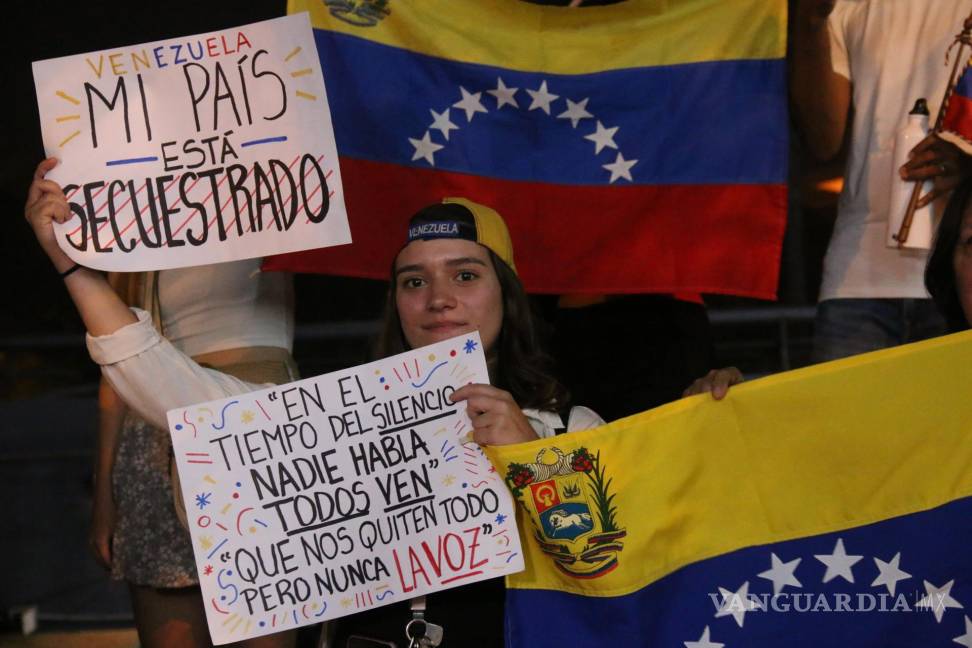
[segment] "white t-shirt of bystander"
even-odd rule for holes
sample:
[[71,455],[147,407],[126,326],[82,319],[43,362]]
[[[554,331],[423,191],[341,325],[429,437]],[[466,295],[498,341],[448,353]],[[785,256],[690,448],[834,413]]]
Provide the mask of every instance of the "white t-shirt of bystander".
[[[893,163],[894,141],[916,99],[925,97],[934,120],[946,87],[951,66],[945,66],[945,54],[972,9],[972,0],[838,0],[830,19],[832,65],[835,72],[849,79],[852,86],[852,131],[843,187],[838,206],[838,216],[825,259],[820,300],[839,298],[928,298],[922,279],[928,253],[921,250],[899,250],[885,245],[892,178],[898,173]],[[939,200],[934,207],[939,218],[944,202]]]

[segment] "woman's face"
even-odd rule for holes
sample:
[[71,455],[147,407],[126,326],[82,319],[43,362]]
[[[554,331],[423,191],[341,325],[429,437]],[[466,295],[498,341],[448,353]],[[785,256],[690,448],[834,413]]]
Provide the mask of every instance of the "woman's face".
[[970,202],[964,212],[957,243],[954,252],[953,260],[958,296],[968,323],[972,326],[972,202]]
[[478,330],[485,350],[490,351],[499,337],[503,319],[502,290],[487,249],[477,243],[460,239],[434,239],[426,241],[416,240],[407,245],[396,258],[393,279],[396,283],[396,305],[404,335],[409,345],[414,348]]

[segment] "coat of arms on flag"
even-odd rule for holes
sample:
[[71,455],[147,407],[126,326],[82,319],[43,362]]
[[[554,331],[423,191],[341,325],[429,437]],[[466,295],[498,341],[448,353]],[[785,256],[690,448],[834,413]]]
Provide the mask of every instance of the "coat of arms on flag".
[[621,540],[627,531],[619,527],[613,502],[614,496],[610,492],[611,480],[607,478],[598,453],[593,456],[584,446],[565,454],[557,447],[540,450],[533,464],[511,463],[508,468],[506,480],[515,496],[523,505],[531,518],[535,537],[542,551],[552,557],[555,566],[569,576],[587,579],[602,576],[618,567],[618,553],[624,548]]

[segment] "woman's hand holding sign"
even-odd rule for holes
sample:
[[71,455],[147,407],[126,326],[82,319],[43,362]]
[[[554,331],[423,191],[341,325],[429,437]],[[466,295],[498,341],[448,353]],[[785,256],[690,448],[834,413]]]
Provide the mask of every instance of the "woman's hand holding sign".
[[536,433],[510,393],[487,384],[469,384],[452,393],[451,399],[455,402],[466,401],[467,413],[473,425],[473,440],[477,443],[485,445],[502,445],[532,441],[538,438]]
[[64,272],[72,266],[73,262],[59,247],[54,234],[53,223],[64,223],[72,217],[65,195],[57,183],[45,178],[46,174],[58,164],[57,158],[49,158],[42,161],[37,167],[29,189],[25,209],[25,217],[32,228],[40,246],[51,260],[58,272]]
[[80,314],[87,330],[93,336],[107,335],[136,320],[135,316],[113,290],[102,274],[83,268],[74,269],[75,264],[59,246],[55,236],[53,223],[63,223],[70,219],[71,214],[65,195],[58,184],[45,178],[46,174],[58,164],[56,158],[48,158],[38,165],[29,189],[25,209],[25,218],[31,227],[40,246],[48,256],[57,271],[64,277],[66,287]]

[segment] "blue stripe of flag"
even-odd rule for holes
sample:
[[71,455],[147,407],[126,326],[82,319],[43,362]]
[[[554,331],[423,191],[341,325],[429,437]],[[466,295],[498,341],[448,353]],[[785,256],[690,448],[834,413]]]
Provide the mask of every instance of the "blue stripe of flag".
[[[435,168],[504,179],[582,185],[606,185],[612,174],[601,166],[615,162],[619,150],[626,160],[639,160],[630,170],[635,184],[777,184],[785,182],[788,128],[784,60],[739,60],[628,69],[581,75],[528,73],[458,62],[417,54],[347,35],[314,30],[323,66],[339,153],[350,157],[429,168],[424,160],[412,161],[415,150],[407,138],[421,139],[434,119],[430,112],[450,109],[450,119],[460,129],[451,131],[448,142],[439,130],[430,131],[431,141],[444,147],[434,153]],[[606,148],[595,154],[595,144],[583,137],[594,132],[596,118],[607,128],[618,127],[614,140],[619,149]],[[481,100],[488,113],[476,113],[468,124],[465,112],[452,105],[461,99],[460,86],[473,93],[482,91]],[[528,109],[532,101],[525,89],[537,90],[545,79],[548,91],[560,97],[551,104],[551,114]],[[497,107],[497,99],[485,91],[496,88],[499,77],[507,87],[519,88],[514,97],[521,108]],[[594,115],[572,127],[569,119],[556,117],[567,110],[567,97],[576,103],[588,98],[586,110]]]
[[[632,594],[619,597],[587,597],[561,592],[517,589],[507,591],[507,632],[509,648],[540,646],[623,646],[630,648],[657,646],[681,646],[699,640],[706,625],[710,630],[710,640],[728,646],[808,648],[827,646],[853,646],[857,648],[876,648],[955,645],[952,640],[965,634],[964,617],[972,611],[972,498],[965,498],[938,508],[840,532],[745,549],[690,565]],[[776,606],[782,610],[788,601],[791,610],[787,611],[747,612],[741,628],[731,616],[718,617],[709,594],[719,595],[719,587],[735,592],[747,581],[749,594],[772,596],[772,580],[758,576],[771,568],[771,552],[784,563],[800,558],[794,574],[802,587],[786,586]],[[846,554],[863,556],[852,568],[853,584],[839,576],[824,584],[826,565],[814,556],[833,554],[838,537],[843,541]],[[926,594],[925,581],[938,588],[953,580],[950,596],[964,608],[946,607],[939,623],[931,611],[915,607]],[[893,597],[885,584],[873,585],[881,573],[875,558],[889,564],[900,553],[898,569],[911,575],[897,582]],[[638,559],[627,548],[619,556],[621,567]],[[844,594],[852,611],[837,611],[837,595]],[[893,611],[899,595],[910,609]],[[822,595],[830,612],[819,602]],[[873,604],[873,611],[860,611]]]

